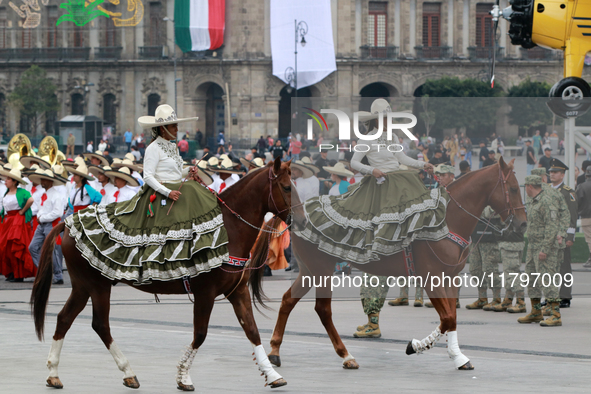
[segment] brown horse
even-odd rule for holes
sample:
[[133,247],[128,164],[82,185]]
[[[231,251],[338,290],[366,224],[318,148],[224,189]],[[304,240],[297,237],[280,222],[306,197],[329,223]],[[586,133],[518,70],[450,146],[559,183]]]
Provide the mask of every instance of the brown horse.
[[[524,232],[527,226],[518,183],[513,172],[513,160],[507,165],[502,158],[497,164],[465,175],[447,188],[451,197],[447,207],[446,220],[449,230],[468,240],[476,225],[478,219],[486,206],[490,205],[504,220],[508,219],[517,231]],[[294,234],[292,238],[292,249],[300,263],[300,273],[292,286],[283,296],[277,322],[270,342],[272,349],[269,355],[270,361],[277,366],[281,365],[279,350],[283,340],[284,333],[289,315],[299,300],[310,290],[312,283],[320,283],[323,277],[332,277],[335,264],[343,260],[318,250],[316,246]],[[457,340],[456,323],[456,306],[455,301],[457,289],[453,287],[437,286],[432,289],[424,282],[429,296],[440,317],[440,326],[429,336],[421,341],[414,339],[407,346],[407,354],[419,353],[432,347],[443,333],[448,333],[448,354],[458,369],[473,369],[469,359],[461,353]],[[467,253],[456,243],[447,238],[437,242],[417,241],[412,243],[416,275],[425,279],[429,276],[444,274],[452,278],[464,268]],[[347,369],[355,369],[359,367],[353,356],[349,353],[341,340],[332,320],[331,303],[331,287],[316,287],[316,302],[315,309],[330,338],[337,353],[343,360],[343,367]],[[357,268],[365,272],[376,275],[408,276],[401,252],[390,256],[381,256],[381,260],[361,265],[352,263]],[[297,192],[292,198],[296,231],[304,225],[306,219],[302,207],[297,207]],[[302,280],[306,276],[315,280]]]
[[[258,330],[255,322],[247,283],[251,286],[254,298],[262,304],[265,297],[261,287],[262,269],[268,246],[268,236],[261,236],[255,246],[255,251],[260,249],[259,258],[251,260],[249,270],[226,265],[190,279],[190,287],[194,293],[194,339],[181,359],[176,377],[178,388],[185,391],[195,390],[188,372],[198,349],[206,338],[208,323],[214,304],[214,299],[223,293],[232,304],[236,315],[253,347],[258,366],[272,388],[285,385],[286,381],[273,369],[262,347]],[[291,175],[290,162],[282,164],[279,159],[265,167],[247,175],[219,197],[226,203],[221,205],[223,217],[229,240],[228,247],[230,256],[248,258],[266,213],[271,212],[287,221],[291,204]],[[62,248],[72,285],[72,292],[65,305],[58,315],[56,328],[47,364],[50,371],[47,381],[48,387],[63,388],[57,372],[60,353],[64,338],[72,323],[91,297],[93,310],[92,326],[114,358],[119,368],[124,374],[124,385],[131,388],[139,388],[139,383],[128,362],[111,337],[109,322],[110,294],[114,282],[104,276],[83,258],[66,228],[63,237]],[[45,312],[52,280],[52,252],[56,238],[65,226],[62,222],[51,231],[43,246],[40,266],[31,295],[32,310],[38,339],[43,339]],[[148,293],[158,294],[186,294],[182,280],[156,281],[150,284],[132,287]],[[131,286],[132,282],[124,280],[120,281]]]

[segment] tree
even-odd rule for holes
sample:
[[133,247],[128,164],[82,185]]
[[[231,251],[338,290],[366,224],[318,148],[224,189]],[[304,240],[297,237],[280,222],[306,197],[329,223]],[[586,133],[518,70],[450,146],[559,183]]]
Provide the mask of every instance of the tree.
[[444,77],[437,80],[427,80],[423,86],[421,96],[428,96],[428,110],[423,107],[423,112],[418,115],[423,119],[434,119],[431,129],[456,128],[464,127],[473,135],[477,134],[488,135],[496,123],[498,109],[502,106],[504,93],[498,85],[491,89],[489,83],[473,79],[467,79],[461,80],[456,77]]
[[46,71],[35,65],[22,74],[19,83],[9,96],[9,101],[12,106],[20,112],[21,116],[27,117],[33,121],[33,133],[36,135],[40,118],[44,113],[58,110],[59,106],[56,95],[55,95],[57,88],[53,82],[46,76]]
[[528,78],[519,84],[510,88],[508,94],[508,103],[511,108],[508,117],[510,123],[518,126],[520,130],[520,134],[528,134],[529,130],[543,125],[547,125],[553,123],[553,114],[546,105],[547,99],[551,86],[545,82],[540,82],[532,81]]

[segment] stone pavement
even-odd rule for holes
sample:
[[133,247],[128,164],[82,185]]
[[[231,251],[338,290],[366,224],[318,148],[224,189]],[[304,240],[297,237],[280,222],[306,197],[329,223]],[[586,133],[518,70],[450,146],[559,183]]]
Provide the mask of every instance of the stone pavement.
[[[573,307],[563,310],[563,327],[545,328],[535,325],[519,325],[514,314],[458,310],[458,335],[461,348],[475,366],[475,371],[456,371],[445,350],[445,337],[436,348],[421,355],[406,356],[404,352],[408,341],[413,338],[422,339],[438,325],[438,317],[434,309],[384,306],[381,316],[382,339],[353,339],[354,327],[365,320],[359,299],[338,299],[333,302],[333,318],[344,342],[361,366],[358,371],[344,370],[314,310],[313,300],[302,300],[291,315],[281,353],[283,366],[277,370],[289,381],[287,386],[273,391],[295,393],[358,393],[404,391],[429,392],[589,392],[591,359],[591,340],[588,335],[591,322],[591,272],[581,271],[576,274]],[[112,288],[111,326],[114,339],[128,359],[141,384],[142,393],[177,393],[174,377],[181,350],[192,341],[192,306],[186,296],[161,295],[161,304],[156,304],[153,296],[123,285]],[[0,344],[3,393],[46,393],[45,380],[47,373],[45,365],[56,318],[71,290],[66,286],[52,286],[46,322],[46,343],[36,341],[28,304],[29,290],[0,290]],[[269,392],[251,357],[252,349],[233,313],[231,305],[225,300],[216,304],[210,323],[209,333],[193,364],[192,376],[197,392]],[[122,374],[90,325],[92,311],[90,303],[76,321],[66,337],[60,363],[60,376],[66,392],[85,393],[123,393],[131,390],[122,386]],[[269,351],[269,341],[275,322],[282,294],[290,284],[289,273],[277,272],[263,284],[273,310],[255,314],[265,349]],[[462,306],[472,301],[476,291],[469,289],[462,293]],[[397,296],[398,289],[390,291],[390,298]]]

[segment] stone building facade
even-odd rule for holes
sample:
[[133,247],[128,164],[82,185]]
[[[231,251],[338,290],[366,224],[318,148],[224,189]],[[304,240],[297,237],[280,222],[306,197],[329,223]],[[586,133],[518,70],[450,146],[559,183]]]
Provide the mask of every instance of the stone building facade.
[[[270,35],[270,0],[226,0],[226,27],[223,47],[218,50],[184,54],[176,50],[176,92],[175,87],[174,24],[163,19],[174,16],[174,0],[107,0],[101,7],[111,18],[99,17],[79,28],[70,22],[55,24],[64,11],[58,6],[66,0],[0,0],[0,125],[9,132],[24,131],[29,127],[5,101],[22,74],[32,63],[43,67],[58,87],[56,94],[61,107],[56,114],[47,114],[43,127],[51,128],[53,120],[72,114],[99,115],[119,136],[128,129],[138,133],[137,117],[153,112],[158,103],[176,103],[179,116],[200,116],[198,127],[211,139],[223,128],[229,138],[249,144],[261,135],[284,136],[289,132],[289,102],[294,92],[289,93],[286,84],[272,75]],[[480,0],[442,0],[438,2],[418,0],[331,0],[337,71],[318,83],[299,92],[300,97],[322,97],[327,104],[355,108],[363,105],[363,97],[385,96],[410,98],[426,80],[449,76],[488,80],[490,47],[492,42],[488,12],[494,3]],[[528,78],[553,84],[562,78],[562,60],[556,53],[537,48],[527,52],[511,45],[506,35],[507,23],[501,22],[499,28],[499,47],[496,81],[504,90]],[[501,7],[507,6],[508,0],[501,0]]]

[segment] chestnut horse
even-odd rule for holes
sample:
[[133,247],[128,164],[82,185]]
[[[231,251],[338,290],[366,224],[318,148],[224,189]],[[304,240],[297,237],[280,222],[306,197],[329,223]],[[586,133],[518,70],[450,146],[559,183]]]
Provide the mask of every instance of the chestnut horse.
[[[513,160],[507,165],[501,157],[499,163],[480,170],[468,173],[448,187],[450,198],[447,206],[446,219],[449,230],[468,240],[484,208],[489,205],[505,220],[509,221],[517,231],[524,232],[527,226],[525,212],[518,183],[513,172]],[[297,229],[302,228],[306,218],[302,208],[298,204],[297,192],[292,197],[295,230],[292,237],[292,252],[296,254],[300,267],[300,272],[294,283],[283,296],[277,322],[270,342],[272,350],[269,354],[270,361],[277,366],[281,366],[280,349],[289,315],[299,300],[310,290],[312,283],[321,283],[321,278],[333,276],[335,264],[343,260],[323,252],[315,245],[297,235]],[[457,369],[473,369],[469,359],[461,353],[457,340],[456,323],[456,288],[439,286],[432,289],[424,283],[429,297],[440,317],[440,324],[432,334],[420,341],[413,339],[407,346],[406,354],[420,353],[431,348],[444,332],[448,334],[448,353]],[[468,254],[456,243],[447,238],[437,242],[427,241],[416,241],[411,244],[416,274],[425,280],[429,276],[444,274],[452,278],[463,269]],[[332,320],[331,303],[331,287],[317,287],[316,292],[316,302],[315,309],[330,338],[337,353],[343,360],[343,367],[347,369],[355,369],[359,367],[353,356],[349,353],[341,340]],[[364,264],[350,263],[355,267],[372,275],[403,276],[408,275],[403,260],[403,252],[388,256],[380,256],[380,260]],[[317,279],[315,281],[303,280],[304,276]]]
[[[205,340],[210,316],[216,296],[224,294],[232,304],[236,315],[253,347],[259,370],[265,375],[265,379],[272,388],[285,385],[286,381],[273,369],[262,347],[258,330],[255,322],[247,283],[251,286],[254,298],[263,305],[264,293],[261,287],[262,271],[266,256],[268,236],[260,236],[254,250],[261,249],[258,259],[251,259],[249,267],[243,268],[224,265],[190,279],[190,287],[194,293],[194,339],[181,358],[176,377],[178,388],[184,391],[195,390],[188,372],[198,349]],[[230,257],[248,258],[266,213],[271,212],[288,222],[291,203],[291,163],[282,163],[278,160],[245,176],[228,190],[220,194],[222,214],[229,241],[228,246]],[[110,294],[114,281],[107,278],[89,264],[76,247],[74,238],[70,237],[67,227],[64,232],[62,248],[72,285],[72,291],[65,305],[58,315],[56,328],[47,364],[50,371],[47,381],[48,387],[63,388],[57,372],[60,353],[64,338],[72,323],[91,297],[93,311],[92,326],[114,358],[119,368],[124,374],[124,385],[131,388],[139,388],[139,383],[128,362],[111,337],[109,322]],[[31,302],[36,332],[39,339],[43,338],[45,313],[52,280],[52,253],[56,238],[65,226],[62,222],[51,231],[43,246],[40,266],[31,295]],[[153,281],[150,285],[132,286],[132,281],[121,280],[126,284],[145,292],[155,294],[187,294],[182,280],[164,281]]]

